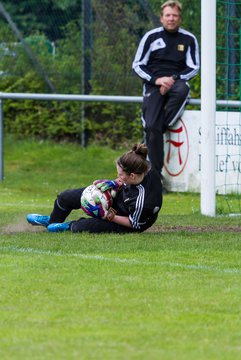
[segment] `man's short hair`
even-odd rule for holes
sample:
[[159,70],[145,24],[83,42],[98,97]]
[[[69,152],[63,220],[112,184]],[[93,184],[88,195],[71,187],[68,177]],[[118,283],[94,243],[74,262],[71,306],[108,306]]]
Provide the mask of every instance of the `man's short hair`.
[[182,10],[182,5],[179,1],[175,0],[168,0],[164,2],[161,7],[161,15],[163,15],[163,11],[165,7],[170,6],[172,8],[177,7],[180,13],[181,16]]

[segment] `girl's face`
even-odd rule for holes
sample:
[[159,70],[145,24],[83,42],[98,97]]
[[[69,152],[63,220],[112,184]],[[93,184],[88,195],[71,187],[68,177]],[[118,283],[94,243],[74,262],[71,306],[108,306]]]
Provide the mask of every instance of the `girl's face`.
[[130,183],[129,181],[130,179],[130,175],[128,174],[124,171],[123,170],[119,165],[116,166],[117,170],[118,178],[120,178],[122,182],[126,184],[127,185],[131,184]]
[[134,173],[128,174],[118,165],[117,166],[116,165],[117,169],[118,178],[121,179],[122,182],[127,185],[138,184],[143,180],[144,174],[139,175]]

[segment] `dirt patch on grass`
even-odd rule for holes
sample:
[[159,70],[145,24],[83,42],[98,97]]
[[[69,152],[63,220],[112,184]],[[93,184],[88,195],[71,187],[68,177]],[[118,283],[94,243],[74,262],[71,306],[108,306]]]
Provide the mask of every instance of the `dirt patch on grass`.
[[241,233],[241,227],[237,226],[187,226],[154,226],[147,230],[148,232],[157,233],[159,233],[181,232],[181,231],[193,233],[210,232],[219,232],[230,233],[232,232],[237,233]]
[[[241,233],[241,226],[217,226],[219,225],[213,226],[168,226],[154,225],[149,229],[145,232],[154,233],[165,233],[186,232],[193,233],[212,232],[237,233]],[[18,223],[7,225],[0,230],[1,235],[2,234],[27,233],[37,233],[42,232],[47,230],[41,226],[33,226],[25,221],[20,220]]]
[[25,221],[20,221],[20,222],[13,224],[6,225],[6,226],[1,229],[0,233],[2,234],[6,234],[23,233],[34,233],[41,232],[45,230],[45,228],[41,226],[33,226]]

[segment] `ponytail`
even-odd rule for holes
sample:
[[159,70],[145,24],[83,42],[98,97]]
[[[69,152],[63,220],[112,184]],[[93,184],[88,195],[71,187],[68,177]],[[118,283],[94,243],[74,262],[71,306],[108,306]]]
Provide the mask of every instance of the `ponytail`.
[[149,170],[150,166],[148,159],[147,161],[148,150],[145,144],[135,144],[130,151],[120,157],[117,161],[117,165],[121,167],[123,171],[124,171],[128,174],[134,173],[137,174],[141,174],[145,173]]

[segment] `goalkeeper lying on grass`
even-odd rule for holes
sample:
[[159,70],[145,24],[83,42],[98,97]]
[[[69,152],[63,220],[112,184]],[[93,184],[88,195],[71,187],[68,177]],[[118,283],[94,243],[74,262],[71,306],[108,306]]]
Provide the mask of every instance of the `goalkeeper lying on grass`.
[[118,233],[131,232],[143,232],[154,224],[157,219],[159,211],[162,205],[162,188],[160,176],[155,170],[151,168],[147,156],[148,152],[147,147],[143,144],[137,144],[129,151],[120,157],[116,162],[118,177],[116,180],[100,180],[93,182],[102,192],[111,191],[117,192],[112,202],[112,207],[106,209],[100,201],[93,205],[90,203],[84,203],[84,210],[91,216],[87,218],[82,217],[76,221],[64,222],[73,209],[81,209],[81,196],[86,188],[82,188],[64,191],[58,195],[55,201],[53,210],[50,216],[35,214],[29,214],[26,219],[30,224],[44,226],[51,232],[71,231],[76,233],[85,231],[93,233],[114,232]]

